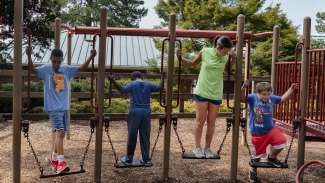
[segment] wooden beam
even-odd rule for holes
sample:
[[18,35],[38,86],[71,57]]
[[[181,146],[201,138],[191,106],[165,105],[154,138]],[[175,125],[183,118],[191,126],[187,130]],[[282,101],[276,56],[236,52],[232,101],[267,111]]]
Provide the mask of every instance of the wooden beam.
[[245,16],[243,15],[238,15],[237,20],[237,28],[236,55],[236,66],[235,79],[236,77],[235,84],[235,89],[234,110],[234,123],[232,129],[232,138],[231,159],[231,163],[230,178],[232,182],[236,182],[237,178],[238,160],[238,151],[239,133],[239,129],[241,114],[241,96],[242,74],[242,68],[243,48],[244,34]]
[[104,110],[104,95],[105,73],[105,69],[106,47],[106,42],[107,30],[106,32],[107,24],[107,9],[103,6],[102,8],[101,6],[100,21],[100,28],[99,45],[98,72],[97,79],[98,77],[97,87],[97,91],[98,91],[96,96],[97,98],[97,111],[98,123],[96,126],[96,133],[95,154],[95,160],[94,175],[95,175],[94,179],[96,183],[100,183],[101,181],[101,176],[102,154],[102,142],[103,128],[104,114],[103,116]]
[[304,120],[306,116],[307,106],[308,83],[309,67],[309,62],[307,50],[311,49],[310,48],[311,26],[311,19],[310,17],[306,17],[304,18],[303,27],[303,40],[302,61],[301,69],[300,88],[300,98],[299,105],[300,117],[299,115],[300,122],[299,131],[298,142],[297,161],[297,165],[296,169],[298,170],[304,163],[305,155],[305,122]]
[[12,177],[14,183],[20,183],[21,179],[21,124],[22,102],[22,98],[21,94],[22,86],[22,78],[21,73],[22,67],[22,49],[23,27],[22,29],[23,23],[23,0],[15,0],[14,3],[14,61],[14,72],[13,79],[14,83],[13,92],[13,129],[12,152]]

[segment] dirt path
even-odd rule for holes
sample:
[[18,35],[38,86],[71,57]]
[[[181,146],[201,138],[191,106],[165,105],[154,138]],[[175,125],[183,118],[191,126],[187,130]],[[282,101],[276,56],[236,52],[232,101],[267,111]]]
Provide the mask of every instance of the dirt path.
[[[230,167],[231,137],[231,132],[228,136],[221,156],[222,160],[185,160],[181,159],[181,152],[174,133],[172,133],[170,172],[171,182],[228,182]],[[113,167],[113,162],[112,153],[105,134],[104,133],[102,169],[102,182],[158,182],[162,173],[163,137],[162,133],[153,159],[154,167],[150,168],[124,169],[117,169]],[[39,182],[60,182],[64,183],[81,182],[93,182],[94,160],[94,140],[91,145],[85,167],[87,172],[83,174],[43,180],[38,179],[39,172],[32,155],[29,150],[25,139],[22,139],[22,155],[21,168],[22,182],[30,183]],[[73,170],[78,169],[81,156],[89,136],[89,127],[80,123],[71,125],[71,140],[65,142],[65,153],[70,165]],[[0,129],[0,182],[3,183],[11,182],[11,158],[12,128],[10,125]],[[263,182],[276,183],[283,183],[292,182],[295,175],[295,160],[297,143],[295,141],[291,156],[289,160],[290,169],[283,169],[279,170],[273,169],[258,170],[259,177]],[[32,124],[30,133],[32,141],[43,165],[47,171],[50,169],[44,160],[48,153],[49,145],[48,141],[49,123],[45,122]],[[125,122],[114,122],[111,126],[110,133],[119,157],[126,151],[126,140],[127,134]],[[190,151],[193,146],[193,135],[194,119],[185,119],[179,121],[179,132],[186,149]],[[238,182],[248,182],[248,155],[247,150],[244,146],[240,145],[239,150],[238,173]],[[306,145],[306,161],[316,159],[325,161],[325,143],[308,142]],[[325,172],[318,169],[313,169],[306,177],[306,182],[320,183],[325,181]],[[213,149],[216,150],[224,134],[225,128],[225,119],[219,119],[214,139]],[[158,123],[154,119],[152,126],[151,143],[157,135]],[[137,146],[137,157],[139,157],[139,149]],[[285,153],[281,156],[283,159]]]

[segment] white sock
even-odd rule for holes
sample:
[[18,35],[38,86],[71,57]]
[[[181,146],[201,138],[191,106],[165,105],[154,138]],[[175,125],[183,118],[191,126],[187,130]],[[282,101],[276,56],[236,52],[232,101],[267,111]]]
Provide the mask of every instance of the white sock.
[[64,160],[64,155],[57,155],[57,158],[59,162],[65,161]]
[[53,152],[52,153],[52,160],[57,160],[57,153]]

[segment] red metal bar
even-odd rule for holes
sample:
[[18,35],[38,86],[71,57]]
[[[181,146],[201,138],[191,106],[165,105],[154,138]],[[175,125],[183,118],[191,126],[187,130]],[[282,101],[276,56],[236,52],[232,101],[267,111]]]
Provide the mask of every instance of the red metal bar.
[[[170,39],[169,38],[165,38],[162,42],[161,54],[161,58],[160,63],[161,64],[160,71],[162,86],[164,89],[164,81],[165,83],[164,77],[165,79],[164,74],[164,54],[165,46],[166,42]],[[160,104],[160,106],[166,108],[166,103],[164,98],[163,100],[163,89],[161,89],[160,92],[159,100]]]
[[[110,64],[109,69],[110,67],[109,71],[109,75],[112,75],[113,67],[114,51],[114,40],[112,36],[111,35],[107,35],[108,39],[109,37],[111,41],[110,40],[111,45],[110,48],[111,48],[110,52],[111,50]],[[111,79],[108,78],[109,83],[109,87],[108,102],[108,106],[111,106],[112,95],[112,91],[113,85],[111,84],[113,84]]]
[[306,169],[310,166],[316,164],[321,165],[324,169],[325,167],[325,162],[323,162],[318,160],[314,160],[312,161],[311,161],[307,163],[300,167],[296,175],[296,178],[295,179],[296,183],[301,183],[302,177],[302,175],[305,169]]
[[313,53],[313,56],[311,61],[310,59],[311,63],[311,71],[310,71],[312,75],[311,79],[309,80],[312,82],[311,89],[311,102],[310,111],[311,109],[310,113],[312,115],[310,116],[313,120],[315,116],[314,114],[315,108],[315,73],[316,75],[315,71],[316,57],[316,52],[310,52]]
[[308,52],[320,52],[325,51],[325,48],[321,48],[323,49],[310,49],[306,51]]
[[321,103],[322,101],[321,108],[321,122],[322,120],[325,124],[325,70],[324,72],[325,68],[325,52],[323,52],[322,67],[321,72],[322,70],[322,79],[321,83],[322,87],[321,94]]
[[[291,64],[295,62],[296,61],[279,61],[274,64],[279,65]],[[301,61],[297,61],[297,64],[301,64]]]
[[[94,98],[94,84],[95,78],[94,74],[95,70],[94,62],[94,58],[92,58],[91,67],[92,68],[91,73],[91,82],[90,95],[91,107],[96,109],[95,110],[97,113],[97,107],[95,107],[94,100],[95,96]],[[98,36],[97,34],[93,36],[92,45],[93,43],[92,48],[93,49],[97,48],[96,47],[96,36]]]
[[320,91],[321,82],[320,84],[321,78],[321,69],[320,71],[321,56],[322,52],[317,52],[317,59],[318,63],[317,70],[317,87],[316,102],[315,119],[315,120],[319,120],[319,113],[320,108],[319,108],[321,103],[320,96],[321,96]]

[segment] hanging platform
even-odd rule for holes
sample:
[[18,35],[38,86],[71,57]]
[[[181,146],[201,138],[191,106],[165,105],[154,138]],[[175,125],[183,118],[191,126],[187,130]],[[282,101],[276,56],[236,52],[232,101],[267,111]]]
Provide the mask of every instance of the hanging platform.
[[126,164],[122,162],[119,160],[117,164],[115,164],[115,168],[133,168],[142,167],[146,167],[148,168],[152,166],[153,165],[149,166],[142,163],[140,162],[142,161],[136,160],[135,160],[131,163],[133,164]]
[[63,172],[59,174],[53,173],[54,174],[40,175],[41,180],[42,179],[47,178],[58,177],[62,176],[71,175],[84,173],[86,172],[83,168],[82,170],[76,171]]
[[208,158],[204,157],[200,158],[196,157],[193,153],[184,153],[182,156],[183,159],[220,159],[220,156],[216,154],[214,154],[214,157]]
[[284,163],[283,164],[282,166],[276,166],[269,162],[251,162],[249,163],[252,168],[276,168],[278,169],[289,168],[288,164]]

